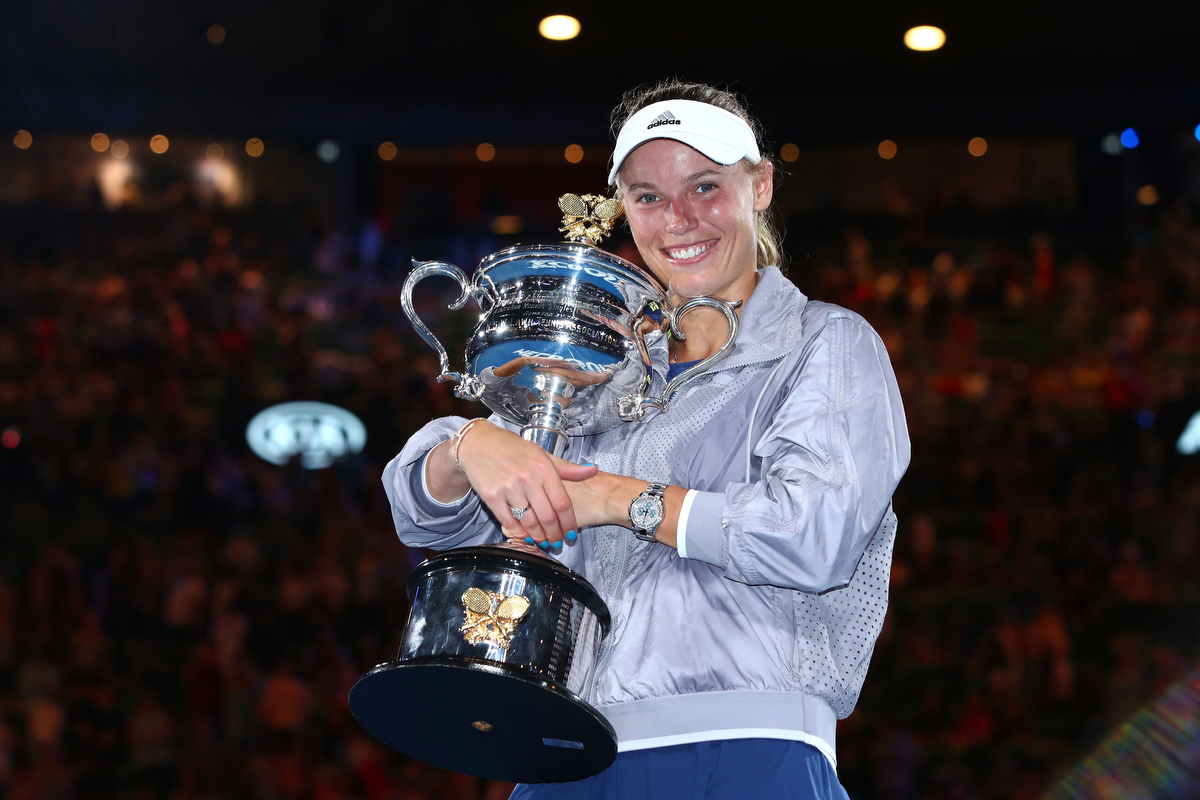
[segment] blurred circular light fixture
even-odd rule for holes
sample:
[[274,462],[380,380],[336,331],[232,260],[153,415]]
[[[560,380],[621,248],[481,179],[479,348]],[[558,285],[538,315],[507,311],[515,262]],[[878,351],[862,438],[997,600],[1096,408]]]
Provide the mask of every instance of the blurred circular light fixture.
[[886,160],[889,160],[895,157],[898,151],[898,148],[895,142],[891,140],[884,140],[879,144],[877,149],[879,156]]
[[340,407],[320,402],[300,401],[285,403],[270,407],[258,413],[249,423],[246,430],[247,443],[253,452],[268,462],[278,465],[286,465],[291,459],[299,457],[300,465],[307,469],[322,469],[347,456],[361,452],[367,439],[365,426],[354,414]]
[[492,222],[492,232],[499,235],[510,235],[520,233],[524,225],[523,219],[517,215],[502,215],[494,218]]
[[15,449],[20,443],[20,432],[15,428],[7,428],[0,436],[0,444],[7,449]]
[[323,140],[317,145],[316,152],[319,159],[325,163],[333,163],[337,161],[340,155],[340,148],[336,141],[330,140]]
[[117,159],[125,159],[129,155],[130,149],[129,145],[123,140],[114,140],[111,144],[110,149],[111,155]]
[[110,144],[109,137],[103,133],[97,133],[92,136],[90,144],[92,149],[97,152],[104,152],[109,148]]
[[495,157],[495,147],[491,144],[486,142],[478,145],[475,152],[476,156],[480,161],[489,162]]
[[385,141],[378,147],[378,154],[381,159],[386,161],[390,161],[396,158],[398,150],[395,144],[389,141]]
[[224,156],[224,147],[218,143],[212,143],[207,146],[206,151],[206,157],[209,161],[218,162],[222,160]]
[[251,138],[246,142],[245,149],[246,153],[252,157],[258,157],[263,154],[265,147],[263,141],[258,138]]
[[1135,148],[1140,144],[1140,140],[1136,132],[1133,128],[1127,128],[1121,132],[1119,139],[1121,145],[1129,150]]
[[169,142],[166,136],[160,134],[152,137],[150,141],[150,149],[157,154],[163,154],[168,150]]
[[219,44],[223,42],[226,36],[226,32],[223,26],[218,24],[212,24],[207,30],[207,40],[214,44]]
[[986,140],[981,137],[973,137],[968,144],[968,152],[973,156],[979,157],[983,155],[987,152],[988,146]]
[[1136,199],[1139,204],[1145,206],[1156,205],[1159,201],[1159,193],[1154,185],[1147,184],[1139,188],[1136,193]]
[[1101,143],[1101,147],[1104,152],[1109,155],[1117,155],[1125,149],[1118,134],[1111,133],[1104,136]]
[[13,139],[14,145],[19,149],[27,149],[32,145],[33,137],[29,131],[22,129],[15,134]]
[[943,30],[935,26],[922,25],[911,28],[904,34],[904,43],[911,50],[924,52],[938,50],[945,44],[946,36]]
[[584,151],[582,147],[576,144],[571,144],[564,150],[564,156],[567,161],[573,164],[578,163],[584,158]]
[[1199,142],[1200,140],[1200,124],[1198,124],[1194,130],[1194,138],[1196,138]]
[[1200,411],[1196,411],[1193,415],[1178,439],[1176,444],[1176,448],[1179,453],[1183,455],[1193,455],[1200,452]]
[[545,38],[556,41],[561,41],[573,39],[579,34],[581,27],[579,21],[574,17],[567,15],[553,15],[543,18],[540,22],[538,28],[540,34]]
[[790,163],[796,161],[799,155],[799,149],[797,145],[793,143],[785,143],[780,149],[780,156],[783,161]]

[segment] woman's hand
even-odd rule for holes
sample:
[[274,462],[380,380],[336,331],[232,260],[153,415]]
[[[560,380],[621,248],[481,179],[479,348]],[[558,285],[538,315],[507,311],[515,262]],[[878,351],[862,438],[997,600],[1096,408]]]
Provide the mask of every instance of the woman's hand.
[[[544,542],[550,547],[562,542],[567,532],[578,528],[577,519],[570,496],[564,487],[564,481],[586,480],[596,474],[596,467],[576,465],[550,456],[540,447],[501,427],[485,422],[473,426],[459,442],[458,458],[460,467],[471,487],[499,521],[505,538],[524,540],[530,538],[540,545]],[[525,510],[520,520],[514,518],[513,507]]]

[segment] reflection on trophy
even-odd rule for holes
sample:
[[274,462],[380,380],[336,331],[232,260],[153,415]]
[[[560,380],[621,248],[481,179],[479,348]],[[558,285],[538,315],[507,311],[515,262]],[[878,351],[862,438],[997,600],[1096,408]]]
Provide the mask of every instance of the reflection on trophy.
[[[402,306],[417,331],[440,355],[440,381],[456,381],[456,396],[479,401],[521,430],[522,436],[556,455],[564,454],[569,437],[600,433],[643,418],[654,409],[664,413],[677,386],[729,354],[738,333],[738,317],[732,304],[706,297],[689,299],[673,307],[661,282],[650,273],[596,246],[622,212],[618,201],[597,196],[565,194],[559,201],[567,243],[514,247],[487,256],[469,278],[459,267],[443,262],[416,263],[403,287]],[[577,780],[603,771],[616,757],[616,738],[609,723],[580,697],[591,681],[590,671],[571,668],[577,646],[593,653],[609,629],[609,612],[597,591],[583,578],[531,546],[509,543],[447,551],[424,562],[413,572],[407,587],[412,606],[397,660],[376,667],[358,680],[350,694],[350,708],[361,725],[387,745],[434,765],[481,777],[526,783]],[[413,310],[412,294],[417,282],[435,274],[456,280],[461,292],[450,308],[457,311],[473,298],[483,311],[467,342],[464,372],[450,372],[447,351]],[[730,333],[720,351],[669,381],[658,380],[661,391],[655,396],[654,356],[665,373],[667,332],[682,340],[677,321],[699,306],[716,309],[727,318]]]

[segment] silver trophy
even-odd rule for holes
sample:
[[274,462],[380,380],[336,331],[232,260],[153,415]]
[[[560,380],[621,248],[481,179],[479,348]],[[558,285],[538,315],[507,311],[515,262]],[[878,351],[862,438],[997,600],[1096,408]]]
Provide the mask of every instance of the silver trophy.
[[[644,417],[653,408],[665,413],[675,388],[729,353],[738,333],[735,305],[707,297],[689,299],[673,307],[661,282],[646,271],[595,246],[622,211],[617,201],[590,195],[564,195],[559,201],[569,242],[555,245],[517,246],[486,257],[469,278],[459,267],[442,262],[417,263],[403,286],[402,305],[415,328],[440,356],[440,381],[456,381],[455,395],[478,401],[522,429],[523,437],[560,456],[570,437],[595,434]],[[360,678],[349,695],[350,710],[367,731],[389,746],[437,766],[490,779],[528,783],[578,780],[604,770],[616,757],[616,735],[605,718],[581,698],[591,680],[588,672],[572,667],[577,648],[595,653],[609,629],[609,613],[599,593],[582,577],[522,542],[449,550],[416,567],[407,584],[411,608],[396,661],[381,664]],[[463,372],[450,371],[446,350],[415,313],[412,297],[415,284],[434,274],[453,278],[461,289],[452,311],[474,299],[483,311],[468,340]],[[668,332],[682,341],[678,321],[700,306],[716,309],[727,318],[730,333],[718,352],[669,381],[655,380],[654,364],[666,368]]]
[[[415,263],[403,287],[402,306],[417,332],[439,353],[439,382],[456,381],[455,396],[480,401],[503,418],[522,427],[522,436],[558,456],[566,449],[567,437],[601,433],[625,422],[643,418],[650,408],[666,411],[675,388],[729,354],[738,333],[737,306],[711,297],[690,298],[673,308],[661,282],[650,273],[594,245],[621,212],[618,202],[590,195],[565,195],[558,203],[566,215],[564,228],[574,241],[553,245],[516,246],[485,257],[470,278],[456,266],[442,262]],[[457,311],[473,298],[483,311],[467,342],[464,372],[451,371],[446,350],[414,311],[412,296],[416,283],[436,274],[457,280],[462,293],[449,307]],[[725,315],[729,329],[727,340],[717,352],[666,383],[658,397],[650,395],[654,380],[651,349],[666,351],[666,333],[685,339],[677,324],[684,315],[701,306],[715,309]]]

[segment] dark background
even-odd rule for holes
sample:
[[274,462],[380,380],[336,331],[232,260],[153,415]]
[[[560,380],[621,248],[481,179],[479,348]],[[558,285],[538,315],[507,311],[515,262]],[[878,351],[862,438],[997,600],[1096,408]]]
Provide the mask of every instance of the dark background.
[[[507,797],[507,787],[436,771],[376,745],[350,718],[344,697],[358,673],[393,656],[406,613],[403,580],[424,555],[398,543],[378,476],[407,436],[434,415],[482,413],[433,381],[438,364],[407,323],[396,298],[412,259],[447,259],[467,268],[504,245],[557,239],[556,195],[603,189],[609,111],[625,88],[671,75],[729,85],[747,97],[775,153],[796,146],[776,196],[792,278],[805,293],[864,313],[886,341],[905,398],[914,460],[894,500],[900,519],[889,616],[856,712],[839,726],[839,775],[853,798],[1004,798],[1100,796],[1129,765],[1113,758],[1107,785],[1072,766],[1193,667],[1196,649],[1200,465],[1174,445],[1200,401],[1200,50],[1194,43],[1199,13],[1189,4],[757,4],[720,8],[620,2],[595,7],[466,3],[153,3],[12,0],[0,6],[0,398],[0,638],[0,788],[11,798],[326,800]],[[369,429],[365,452],[322,472],[267,465],[245,447],[244,424],[262,407],[293,399],[327,400],[355,411]],[[470,316],[443,312],[449,286],[421,294],[421,312],[448,342],[462,342]],[[545,13],[573,13],[583,25],[577,40],[549,43],[535,29]],[[902,33],[916,23],[945,28],[948,44],[932,54],[905,50]],[[129,145],[127,159],[88,146],[97,131]],[[1111,154],[1102,141],[1130,127],[1140,144]],[[341,156],[325,164],[315,147],[335,140]],[[637,259],[623,230],[607,246]],[[250,136],[266,142],[261,158],[244,152]],[[893,160],[876,154],[884,138],[899,145]],[[165,155],[149,151],[154,134],[170,138]],[[966,153],[975,136],[989,142],[983,157]],[[570,143],[585,150],[578,164],[562,156]],[[213,23],[227,32],[219,45],[205,37]],[[495,145],[493,161],[476,158],[480,143]],[[11,144],[19,129],[33,135],[29,148]]]

